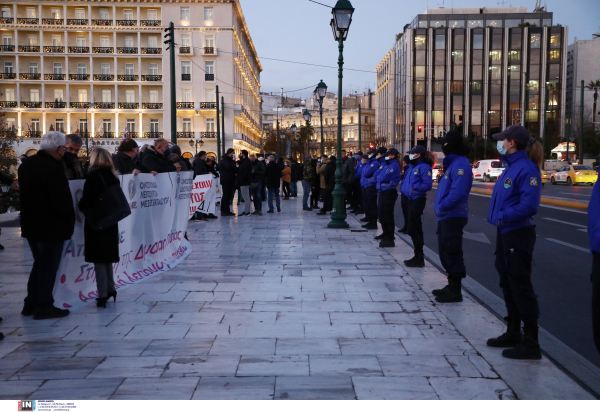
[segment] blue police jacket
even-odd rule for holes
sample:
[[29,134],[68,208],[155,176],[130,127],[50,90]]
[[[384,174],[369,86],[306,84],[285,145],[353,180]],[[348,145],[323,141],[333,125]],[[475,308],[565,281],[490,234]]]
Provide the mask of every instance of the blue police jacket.
[[401,176],[401,172],[399,164],[397,159],[391,159],[388,166],[387,163],[382,170],[377,176],[377,189],[379,193],[386,190],[396,190],[396,189],[400,182]]
[[404,173],[401,182],[401,192],[406,196],[408,196],[410,192],[409,183],[409,176],[412,172],[412,167],[414,167],[410,164],[408,164],[404,166]]
[[507,166],[496,182],[491,199],[490,208],[487,220],[491,224],[496,226],[501,234],[519,228],[533,226],[533,217],[538,211],[540,203],[542,187],[541,182],[541,174],[538,166],[529,159],[525,150],[520,150],[512,154],[501,157],[501,161],[507,164]]
[[365,181],[364,187],[368,187],[376,185],[376,181],[373,175],[378,169],[380,165],[377,158],[373,157],[363,168],[363,177]]
[[362,162],[362,159],[359,159],[355,169],[354,179],[361,179],[362,173],[362,171],[364,166]]
[[590,247],[592,252],[600,253],[600,184],[596,183],[593,190],[591,199],[588,208],[588,235]]
[[406,194],[409,198],[411,200],[426,196],[427,192],[432,189],[432,171],[431,166],[420,158],[418,158],[415,165],[410,169],[410,173],[408,177],[408,193]]
[[438,221],[442,220],[449,217],[468,217],[468,200],[473,181],[472,168],[466,157],[454,154],[450,154],[443,160],[443,164],[445,172],[439,181],[436,196],[434,208]]
[[380,173],[382,173],[382,172],[386,165],[386,162],[384,157],[380,157],[378,160],[379,166],[377,170],[376,169],[373,175],[372,178],[377,184],[377,178]]

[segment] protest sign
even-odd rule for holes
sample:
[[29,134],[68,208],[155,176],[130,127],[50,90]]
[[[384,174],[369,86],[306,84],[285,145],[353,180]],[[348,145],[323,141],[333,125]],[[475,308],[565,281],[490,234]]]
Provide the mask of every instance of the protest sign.
[[216,189],[215,182],[218,180],[211,174],[207,174],[205,175],[200,175],[195,177],[193,184],[193,191],[191,197],[189,219],[193,216],[196,211],[205,214],[215,214],[215,205]]

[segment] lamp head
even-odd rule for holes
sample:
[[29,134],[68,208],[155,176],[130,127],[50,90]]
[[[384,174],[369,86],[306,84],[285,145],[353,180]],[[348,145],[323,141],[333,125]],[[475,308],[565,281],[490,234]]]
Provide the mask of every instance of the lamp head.
[[335,7],[332,9],[332,13],[333,17],[331,21],[331,26],[334,33],[334,39],[339,40],[341,35],[343,40],[345,41],[347,37],[348,31],[352,21],[352,16],[355,10],[351,5],[350,1],[346,0],[338,0]]
[[312,116],[308,110],[309,109],[305,109],[303,112],[303,116],[306,122],[310,122],[312,117]]
[[292,134],[293,133],[295,133],[297,129],[297,127],[295,123],[293,123],[291,127]]
[[327,85],[321,80],[319,84],[317,86],[316,91],[318,95],[320,98],[324,98],[326,96],[327,90]]

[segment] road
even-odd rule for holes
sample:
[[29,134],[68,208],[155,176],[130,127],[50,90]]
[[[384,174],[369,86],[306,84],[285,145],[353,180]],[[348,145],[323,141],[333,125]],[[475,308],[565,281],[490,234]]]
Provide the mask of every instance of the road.
[[[539,301],[541,314],[539,324],[549,332],[592,363],[600,367],[600,355],[594,345],[591,327],[591,285],[590,278],[592,258],[589,252],[589,244],[587,234],[587,212],[577,211],[545,206],[541,206],[536,218],[537,230],[537,241],[534,253],[533,282]],[[469,222],[465,229],[464,252],[468,275],[502,299],[498,275],[494,265],[494,258],[496,229],[486,222],[491,197],[472,193],[469,200],[470,211]],[[551,185],[547,183],[543,190],[543,196],[566,198],[561,200],[589,200],[592,192],[592,187],[569,187],[565,185]],[[436,232],[437,224],[433,208],[436,188],[434,188],[428,198],[423,220],[423,226],[426,246],[438,253]],[[401,228],[403,222],[401,209],[399,200],[396,205],[396,225]],[[474,186],[479,189],[493,188],[493,183],[484,184],[476,182]]]

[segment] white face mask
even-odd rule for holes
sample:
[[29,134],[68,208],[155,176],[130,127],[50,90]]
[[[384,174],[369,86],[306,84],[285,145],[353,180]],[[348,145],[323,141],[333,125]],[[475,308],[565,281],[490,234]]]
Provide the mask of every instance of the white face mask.
[[502,156],[506,155],[508,149],[504,148],[504,142],[503,140],[499,140],[497,143],[497,150]]
[[390,160],[390,157],[385,157],[386,162],[387,161]]
[[372,157],[372,155],[368,155],[369,159],[373,158]]
[[409,158],[410,160],[414,160],[416,158],[416,154],[409,154]]

